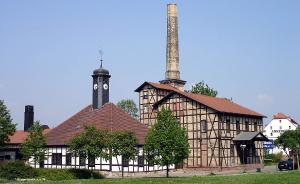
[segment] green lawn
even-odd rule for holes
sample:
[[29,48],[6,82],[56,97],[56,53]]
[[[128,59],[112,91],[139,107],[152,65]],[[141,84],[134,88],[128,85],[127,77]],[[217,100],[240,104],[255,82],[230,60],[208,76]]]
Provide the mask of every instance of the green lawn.
[[[15,183],[45,184],[94,184],[98,183],[105,184],[141,184],[161,184],[163,183],[174,184],[178,183],[183,184],[197,184],[195,183],[204,184],[261,184],[259,183],[266,184],[300,184],[300,172],[296,171],[291,172],[271,173],[261,173],[245,174],[230,176],[219,176],[217,175],[213,176],[191,177],[166,178],[143,178],[121,179],[113,179],[91,180],[79,180],[57,181],[43,181],[13,182],[9,182],[10,184]],[[0,183],[4,183],[6,181],[0,180]]]

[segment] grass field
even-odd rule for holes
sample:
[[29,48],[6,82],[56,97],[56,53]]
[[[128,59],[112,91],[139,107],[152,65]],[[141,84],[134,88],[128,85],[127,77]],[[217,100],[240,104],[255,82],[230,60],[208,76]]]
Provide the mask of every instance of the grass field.
[[[219,176],[217,175],[213,176],[191,177],[166,178],[142,178],[120,179],[113,179],[91,180],[79,180],[57,181],[34,181],[20,182],[22,181],[15,182],[11,181],[10,184],[16,183],[18,184],[22,183],[39,184],[99,184],[97,183],[106,184],[149,184],[161,184],[165,183],[172,184],[203,184],[261,184],[259,183],[268,184],[300,184],[300,171],[292,171],[294,172],[270,173],[260,173],[246,174],[226,176]],[[9,181],[0,180],[0,183],[5,183]]]

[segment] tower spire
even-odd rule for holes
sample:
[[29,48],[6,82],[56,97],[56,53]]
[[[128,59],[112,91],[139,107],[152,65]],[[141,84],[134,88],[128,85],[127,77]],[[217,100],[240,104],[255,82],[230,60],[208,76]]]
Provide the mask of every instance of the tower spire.
[[93,76],[93,101],[92,99],[93,105],[93,109],[98,109],[102,107],[105,103],[109,102],[109,78],[111,77],[108,70],[102,68],[102,61],[103,63],[102,57],[103,55],[102,50],[99,50],[100,58],[100,68],[97,69],[93,71],[92,78]]
[[166,56],[166,65],[165,80],[159,81],[164,84],[169,84],[173,86],[183,90],[185,82],[185,81],[181,80],[180,78],[179,61],[178,30],[177,6],[176,4],[175,4],[168,4],[167,7],[167,35]]
[[103,58],[103,51],[101,50],[99,50],[100,60],[100,68],[102,68]]

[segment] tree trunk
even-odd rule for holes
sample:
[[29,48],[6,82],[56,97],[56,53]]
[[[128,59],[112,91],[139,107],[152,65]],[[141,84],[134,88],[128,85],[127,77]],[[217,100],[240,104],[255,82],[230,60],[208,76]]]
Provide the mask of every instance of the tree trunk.
[[300,170],[299,161],[299,154],[297,152],[297,162],[298,170]]
[[294,154],[291,158],[289,155],[289,159],[293,158],[292,159],[292,165],[293,163],[292,168],[294,171],[295,169],[295,158]]
[[167,165],[167,171],[166,176],[168,179],[169,175],[169,165]]
[[124,178],[124,167],[122,162],[122,178]]

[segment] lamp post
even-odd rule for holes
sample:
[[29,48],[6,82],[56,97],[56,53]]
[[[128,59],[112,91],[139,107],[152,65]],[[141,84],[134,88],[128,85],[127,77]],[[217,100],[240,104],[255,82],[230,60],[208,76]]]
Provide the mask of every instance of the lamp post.
[[244,171],[245,173],[245,165],[244,165],[245,159],[244,151],[246,147],[246,145],[245,144],[241,144],[240,147],[242,150],[242,163],[244,166]]

